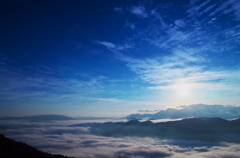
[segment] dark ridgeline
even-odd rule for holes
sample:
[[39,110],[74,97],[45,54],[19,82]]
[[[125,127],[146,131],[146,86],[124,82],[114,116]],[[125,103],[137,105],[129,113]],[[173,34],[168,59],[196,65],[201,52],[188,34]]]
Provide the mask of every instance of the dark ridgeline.
[[20,120],[35,121],[60,121],[75,120],[75,118],[70,117],[62,115],[51,114],[49,115],[36,115],[32,116],[20,117],[1,117],[0,120]]
[[11,139],[5,137],[4,135],[0,134],[0,158],[71,158],[66,156],[47,153],[40,151],[26,144],[21,142],[17,142]]
[[128,136],[149,137],[153,137],[165,139],[173,139],[194,140],[198,140],[210,142],[218,142],[223,141],[240,143],[240,119],[233,120],[229,121],[224,119],[218,118],[190,118],[176,121],[172,121],[156,123],[152,123],[151,121],[141,122],[137,120],[132,120],[125,123],[117,123],[105,124],[107,123],[101,124],[96,124],[92,126],[92,131],[96,134],[107,136]]

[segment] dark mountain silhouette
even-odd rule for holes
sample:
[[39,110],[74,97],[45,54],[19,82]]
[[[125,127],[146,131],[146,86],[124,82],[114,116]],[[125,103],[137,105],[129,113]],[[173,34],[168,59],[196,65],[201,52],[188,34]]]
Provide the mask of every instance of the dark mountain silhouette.
[[80,120],[104,120],[111,119],[115,119],[115,117],[75,117],[75,119]]
[[36,121],[57,121],[74,120],[99,120],[112,119],[116,119],[113,117],[70,117],[62,115],[51,114],[49,115],[36,115],[32,116],[18,117],[0,117],[0,120],[19,120]]
[[4,135],[0,134],[0,157],[3,158],[71,158],[66,156],[47,153],[40,151],[26,144],[21,142],[17,142],[11,139],[5,137]]
[[176,119],[180,118],[199,117],[218,117],[226,119],[230,119],[239,118],[240,116],[240,107],[234,106],[215,105],[195,104],[196,105],[182,106],[182,109],[179,109],[169,108],[165,110],[162,110],[154,114],[132,114],[126,117],[129,120],[133,120],[150,119]]
[[217,142],[221,141],[232,142],[240,142],[240,119],[229,121],[224,119],[218,118],[191,118],[175,121],[164,122],[156,123],[152,123],[151,121],[141,122],[137,120],[132,120],[124,123],[100,124],[94,124],[92,127],[92,131],[97,132],[105,136],[129,136],[150,137],[154,137],[166,139],[175,139],[194,140],[198,140],[210,142]]
[[62,115],[58,115],[53,114],[49,115],[36,115],[32,116],[20,117],[4,117],[0,118],[0,120],[21,120],[36,121],[58,121],[71,120],[75,120],[75,118],[70,117]]

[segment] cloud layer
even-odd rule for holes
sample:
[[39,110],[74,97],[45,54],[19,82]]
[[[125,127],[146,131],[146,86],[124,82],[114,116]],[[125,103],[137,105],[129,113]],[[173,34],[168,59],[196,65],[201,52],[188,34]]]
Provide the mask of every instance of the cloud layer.
[[[197,141],[169,140],[164,140],[153,138],[124,137],[106,137],[93,135],[89,134],[89,130],[88,127],[70,127],[69,125],[76,122],[67,121],[65,122],[53,122],[49,123],[45,122],[22,122],[10,121],[6,122],[0,121],[1,125],[0,132],[13,139],[27,143],[41,150],[52,153],[58,153],[79,158],[84,157],[88,158],[99,157],[106,157],[104,158],[112,157],[116,158],[125,157],[141,157],[143,158],[148,157],[187,158],[214,158],[218,157],[225,158],[230,157],[239,158],[240,150],[239,144],[229,143],[220,143],[222,142],[213,143]],[[1,127],[5,126],[5,128]]]

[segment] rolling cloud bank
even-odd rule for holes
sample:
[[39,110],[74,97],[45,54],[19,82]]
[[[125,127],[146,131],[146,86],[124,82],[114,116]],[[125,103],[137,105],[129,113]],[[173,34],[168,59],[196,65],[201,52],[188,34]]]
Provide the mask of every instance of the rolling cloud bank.
[[[59,117],[59,115],[51,115],[48,120],[28,120],[18,119],[12,120],[0,119],[0,133],[15,140],[26,143],[42,151],[54,154],[60,154],[80,158],[92,158],[97,157],[106,158],[110,157],[117,158],[133,157],[140,158],[150,157],[157,158],[230,158],[240,158],[240,134],[240,119],[228,120],[217,118],[208,117],[202,118],[189,118],[180,120],[155,123],[148,121],[141,122],[136,120],[121,122],[112,121],[108,122],[102,120],[98,121],[76,120],[65,117]],[[225,112],[231,107],[217,106],[224,107]],[[190,106],[191,109],[198,106]],[[60,119],[56,121],[56,117]],[[37,118],[35,117],[27,117],[30,118]],[[64,118],[67,120],[62,120]]]

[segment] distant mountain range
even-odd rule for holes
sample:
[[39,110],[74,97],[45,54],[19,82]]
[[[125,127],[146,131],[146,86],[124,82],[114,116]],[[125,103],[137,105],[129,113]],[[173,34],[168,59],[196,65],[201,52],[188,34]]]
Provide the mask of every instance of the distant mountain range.
[[37,149],[30,146],[26,144],[21,142],[17,142],[11,139],[5,137],[4,135],[0,134],[0,157],[3,158],[71,158],[66,156],[53,154],[43,152],[38,150]]
[[126,117],[126,119],[131,120],[136,120],[147,119],[151,120],[156,119],[176,119],[180,118],[199,117],[217,117],[226,119],[230,119],[239,118],[240,116],[240,107],[238,106],[233,106],[215,105],[196,104],[194,105],[184,106],[180,109],[169,108],[165,110],[162,110],[156,113],[152,114],[132,114]]
[[19,120],[36,121],[58,121],[75,120],[99,120],[110,119],[114,119],[114,117],[70,117],[62,115],[51,114],[49,115],[36,115],[32,116],[18,117],[1,117],[0,120]]
[[115,119],[115,117],[75,117],[75,119],[80,120],[102,120],[111,119]]
[[36,121],[58,121],[71,120],[75,120],[75,118],[62,115],[58,115],[53,114],[49,115],[36,115],[32,116],[20,117],[1,117],[0,120],[21,120]]
[[98,123],[92,124],[91,129],[93,133],[102,135],[107,136],[128,136],[149,137],[153,137],[165,139],[173,139],[194,140],[198,140],[210,142],[217,142],[221,141],[232,142],[240,142],[240,119],[232,120],[230,121],[219,118],[191,118],[175,121],[163,122],[157,123],[153,123],[150,121],[140,122],[137,120],[133,120],[126,122],[121,122],[115,123],[109,122],[100,124]]

